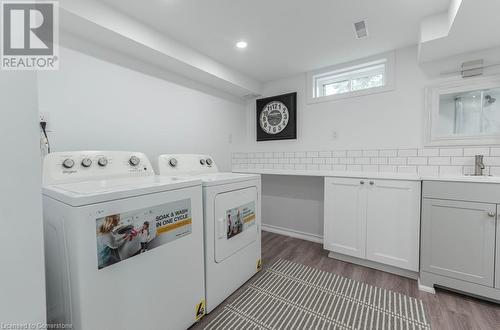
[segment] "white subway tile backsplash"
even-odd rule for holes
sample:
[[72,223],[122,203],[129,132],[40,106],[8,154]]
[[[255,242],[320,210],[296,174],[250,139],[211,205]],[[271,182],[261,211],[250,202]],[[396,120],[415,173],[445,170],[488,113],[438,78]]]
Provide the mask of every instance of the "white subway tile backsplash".
[[434,176],[438,176],[439,174],[439,166],[418,166],[418,168],[417,170],[419,175],[425,175]]
[[375,164],[380,165],[389,163],[388,162],[388,158],[386,157],[374,157],[376,158],[371,158],[371,164]]
[[315,171],[319,170],[319,168],[318,164],[308,164],[306,168],[306,170],[310,170]]
[[435,156],[439,156],[439,149],[435,148],[427,148],[425,149],[418,149],[418,153],[417,151],[418,156],[423,156],[428,157]]
[[380,149],[379,156],[382,157],[397,157],[397,150],[395,149],[382,149],[381,151]]
[[346,165],[345,165],[335,164],[337,165],[332,165],[332,170],[335,171],[345,171],[346,169]]
[[439,150],[439,156],[463,156],[463,148],[442,148],[440,149]]
[[491,166],[489,170],[489,174],[495,176],[500,176],[500,166]]
[[402,149],[398,150],[398,157],[406,157],[417,156],[417,149]]
[[284,153],[282,152],[274,152],[273,155],[274,158],[282,158],[284,157]]
[[429,165],[450,165],[451,163],[450,157],[444,157],[438,156],[440,157],[429,157],[428,162]]
[[416,173],[417,171],[417,167],[415,166],[398,166],[398,172],[405,173]]
[[363,155],[363,151],[361,150],[350,150],[348,151],[347,152],[347,157],[362,157]]
[[306,153],[306,157],[319,157],[319,152],[315,151],[309,151]]
[[440,166],[439,171],[439,175],[443,176],[447,176],[462,175],[463,173],[463,167],[461,166]]
[[342,157],[346,157],[346,151],[344,150],[340,151],[332,151],[331,154],[332,157],[338,157],[336,158]]
[[349,171],[361,171],[363,170],[362,165],[346,165],[346,170]]
[[393,157],[395,158],[390,158],[388,159],[388,163],[391,165],[406,165],[407,161],[407,158],[399,157]]
[[500,147],[494,147],[490,148],[490,155],[493,156],[500,156]]
[[320,151],[319,153],[319,157],[325,157],[323,158],[331,157],[331,153],[332,155],[331,151]]
[[324,170],[328,171],[332,170],[332,165],[330,164],[320,164],[319,166],[319,170]]
[[368,172],[379,172],[379,166],[377,165],[363,165],[363,171]]
[[377,150],[363,150],[363,157],[378,157],[379,155],[379,151]]
[[397,166],[393,165],[379,165],[379,171],[382,172],[397,172]]
[[461,147],[386,149],[349,150],[317,151],[296,151],[254,152],[233,152],[231,162],[233,170],[258,169],[281,169],[302,171],[307,170],[360,171],[373,172],[393,172],[416,173],[423,175],[460,175],[466,173],[474,173],[474,155],[481,154],[485,156],[486,173],[500,176],[500,144],[489,147],[471,147],[467,146]]
[[347,165],[354,164],[354,159],[356,158],[347,157],[349,158],[339,158],[339,164],[343,164]]
[[[500,166],[500,157],[493,157],[487,156],[489,157],[484,157],[484,164],[487,166]],[[473,160],[472,163],[474,163]]]
[[370,158],[362,157],[360,158],[355,158],[355,159],[354,163],[357,164],[371,164]]
[[466,165],[472,165],[474,162],[474,158],[469,156],[470,157],[465,157],[461,156],[463,157],[451,157],[451,165],[463,166]]
[[480,155],[489,156],[489,148],[487,147],[468,147],[464,148],[464,156],[471,156]]
[[305,158],[306,156],[306,152],[295,152],[295,157],[298,158]]
[[408,165],[427,165],[428,161],[428,158],[426,157],[408,157],[407,162]]
[[338,164],[339,162],[339,158],[326,158],[325,162],[328,164]]

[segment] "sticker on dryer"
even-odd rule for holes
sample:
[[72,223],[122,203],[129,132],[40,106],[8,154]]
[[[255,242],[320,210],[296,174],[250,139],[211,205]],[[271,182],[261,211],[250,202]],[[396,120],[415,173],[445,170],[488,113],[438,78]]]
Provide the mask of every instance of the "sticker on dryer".
[[227,234],[228,239],[233,237],[239,234],[251,226],[255,225],[256,216],[255,209],[255,202],[251,202],[241,206],[227,210],[226,212]]
[[113,214],[96,219],[97,253],[98,265],[98,269],[104,268],[121,261],[138,255],[147,251],[185,236],[191,234],[192,230],[191,205],[191,199],[184,199],[151,207],[118,214]]
[[256,268],[257,272],[261,271],[262,267],[262,263],[261,259],[259,259],[257,260],[257,264]]
[[195,321],[199,321],[205,314],[205,301],[203,298],[197,305],[196,303],[195,310]]

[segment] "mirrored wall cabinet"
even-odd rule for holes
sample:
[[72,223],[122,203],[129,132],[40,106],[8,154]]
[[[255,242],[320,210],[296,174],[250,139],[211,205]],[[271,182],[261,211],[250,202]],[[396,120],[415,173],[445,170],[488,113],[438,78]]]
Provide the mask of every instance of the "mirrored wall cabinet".
[[430,86],[426,88],[426,114],[425,127],[426,145],[430,146],[447,145],[469,145],[496,144],[500,143],[500,76],[472,78]]

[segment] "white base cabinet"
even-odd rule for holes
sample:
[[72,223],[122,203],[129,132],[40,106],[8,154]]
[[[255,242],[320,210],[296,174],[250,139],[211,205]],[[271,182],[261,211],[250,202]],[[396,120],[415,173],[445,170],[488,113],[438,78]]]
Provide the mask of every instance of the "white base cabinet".
[[419,244],[421,185],[420,181],[387,180],[383,179],[363,179],[329,177],[325,179],[324,220],[324,248],[330,251],[416,272],[419,268]]

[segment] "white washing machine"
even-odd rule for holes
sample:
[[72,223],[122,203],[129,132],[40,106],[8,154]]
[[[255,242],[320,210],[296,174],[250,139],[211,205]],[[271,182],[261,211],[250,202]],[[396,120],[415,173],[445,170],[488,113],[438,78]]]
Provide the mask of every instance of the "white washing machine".
[[206,301],[207,313],[211,311],[261,269],[261,175],[228,173],[219,172],[215,163],[210,156],[185,154],[160,155],[158,162],[159,175],[176,176],[180,178],[193,177],[201,179],[203,183],[205,251],[205,269]]
[[200,179],[161,177],[155,176],[150,162],[144,154],[133,152],[83,151],[51,153],[45,157],[43,173],[44,184],[43,191],[48,320],[52,323],[72,324],[74,329],[80,330],[143,329],[186,329],[204,314],[204,280],[202,186]]

